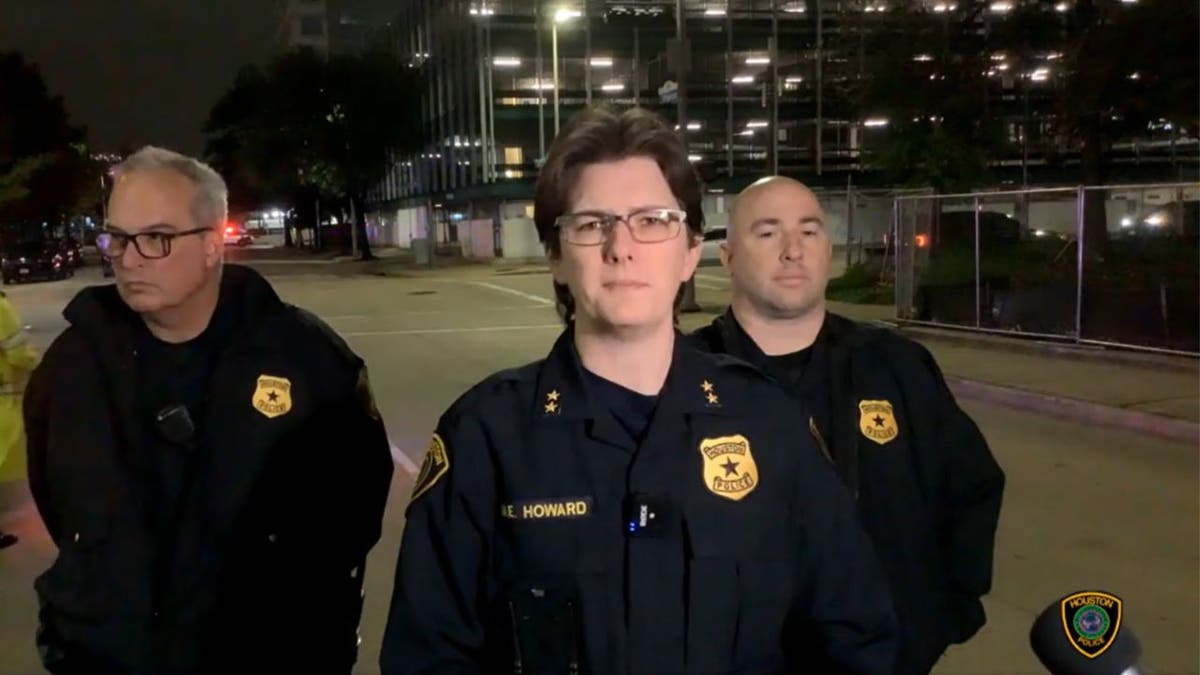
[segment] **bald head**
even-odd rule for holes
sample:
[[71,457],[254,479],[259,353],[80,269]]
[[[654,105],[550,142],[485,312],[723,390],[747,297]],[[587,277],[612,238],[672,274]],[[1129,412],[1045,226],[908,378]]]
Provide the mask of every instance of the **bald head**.
[[735,199],[731,208],[729,220],[731,227],[750,226],[764,210],[769,211],[775,209],[763,208],[764,203],[791,203],[805,208],[800,209],[805,217],[815,217],[820,224],[824,226],[824,216],[815,193],[800,181],[784,176],[770,176],[759,179],[745,188]]
[[825,290],[832,254],[832,243],[825,229],[825,216],[815,194],[801,182],[783,176],[773,176],[758,180],[740,193],[732,206],[727,237],[721,252],[722,263],[730,273],[734,308],[743,317],[751,313],[769,320],[792,319],[809,315],[823,315]]

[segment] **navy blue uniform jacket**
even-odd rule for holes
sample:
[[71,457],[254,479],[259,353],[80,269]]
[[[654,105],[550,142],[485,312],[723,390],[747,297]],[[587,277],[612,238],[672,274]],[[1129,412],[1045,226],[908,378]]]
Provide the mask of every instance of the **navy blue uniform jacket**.
[[381,660],[384,675],[471,673],[588,673],[596,675],[751,674],[806,672],[890,675],[896,645],[894,611],[874,551],[857,522],[851,498],[810,437],[806,418],[788,397],[752,366],[728,357],[705,354],[677,335],[670,371],[642,443],[634,444],[612,416],[591,402],[570,327],[545,360],[493,375],[467,392],[441,417],[409,507]]
[[[986,623],[981,597],[991,589],[994,541],[1006,478],[976,425],[957,405],[934,359],[924,347],[890,330],[865,326],[829,313],[814,349],[810,367],[829,369],[818,377],[783,383],[796,399],[794,411],[812,410],[815,397],[826,396],[829,419],[818,429],[841,476],[855,497],[863,522],[876,546],[896,598],[902,638],[898,675],[927,673],[948,645],[966,641]],[[694,335],[709,350],[742,358],[766,368],[767,358],[738,325],[730,311]],[[822,391],[807,391],[803,381],[823,383]]]
[[111,286],[84,289],[64,313],[71,326],[54,341],[28,386],[25,401],[31,490],[59,555],[35,583],[41,606],[38,642],[45,665],[53,673],[188,675],[215,673],[349,673],[356,658],[365,558],[379,536],[393,467],[385,430],[370,401],[363,362],[319,320],[281,301],[261,275],[247,268],[226,264],[219,303],[235,302],[241,309],[208,381],[208,411],[194,450],[173,449],[190,454],[190,488],[178,499],[174,528],[158,526],[162,501],[154,498],[156,482],[142,468],[144,454],[169,450],[150,443],[138,405],[134,328],[138,320]]

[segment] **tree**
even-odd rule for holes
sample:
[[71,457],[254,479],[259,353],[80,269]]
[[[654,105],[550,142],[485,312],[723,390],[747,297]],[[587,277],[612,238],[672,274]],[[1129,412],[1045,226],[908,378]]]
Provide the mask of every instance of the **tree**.
[[0,219],[9,225],[51,223],[57,225],[76,213],[93,210],[101,170],[89,158],[85,141],[86,129],[70,125],[63,98],[50,95],[38,68],[24,59],[18,52],[0,53]]
[[[889,10],[897,36],[871,35],[881,46],[864,57],[863,75],[846,88],[858,120],[876,119],[887,127],[867,127],[866,159],[880,168],[890,183],[913,186],[932,186],[940,191],[964,191],[990,180],[988,164],[1004,147],[1000,124],[989,103],[988,57],[977,31],[970,29],[982,8],[974,7],[966,15],[931,14],[921,6],[909,4]],[[871,30],[864,24],[858,30]]]
[[352,206],[363,259],[372,257],[366,236],[364,202],[367,191],[385,177],[391,157],[417,148],[420,141],[416,121],[418,112],[413,71],[402,66],[392,50],[381,45],[356,56],[339,56],[327,61],[311,50],[299,49],[279,57],[264,72],[247,67],[211,110],[206,129],[209,159],[227,176],[239,204],[247,208],[280,198],[299,205],[300,195],[316,193],[323,200],[348,201]]
[[[1102,185],[1106,179],[1105,154],[1115,139],[1145,134],[1150,123],[1169,123],[1175,128],[1196,128],[1200,118],[1196,103],[1200,98],[1200,75],[1197,71],[1195,54],[1200,18],[1195,2],[1170,3],[1142,2],[1131,6],[1116,0],[1079,0],[1066,17],[1064,31],[1067,37],[1062,71],[1059,76],[1057,109],[1061,131],[1078,145],[1081,159],[1080,178],[1085,185]],[[1085,201],[1085,246],[1099,256],[1108,244],[1103,192],[1091,191]]]

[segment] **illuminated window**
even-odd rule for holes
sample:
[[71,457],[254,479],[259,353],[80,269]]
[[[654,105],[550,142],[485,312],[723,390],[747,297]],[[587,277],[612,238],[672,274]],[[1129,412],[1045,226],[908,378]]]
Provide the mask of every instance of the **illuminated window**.
[[523,154],[523,148],[519,147],[504,147],[504,163],[510,165],[520,165],[524,163]]

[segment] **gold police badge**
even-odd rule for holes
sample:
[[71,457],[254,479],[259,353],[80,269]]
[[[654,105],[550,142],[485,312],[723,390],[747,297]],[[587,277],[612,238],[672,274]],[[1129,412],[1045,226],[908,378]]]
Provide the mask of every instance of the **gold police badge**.
[[448,472],[450,463],[449,456],[444,443],[439,434],[434,433],[432,437],[426,454],[416,480],[410,501],[414,501],[436,484],[438,480]]
[[757,486],[759,477],[748,439],[739,434],[728,436],[701,439],[699,448],[703,461],[703,478],[706,488],[715,495],[738,502],[752,492]]
[[892,441],[898,434],[898,426],[894,416],[892,404],[886,400],[863,400],[859,402],[860,414],[860,429],[863,435],[870,440],[882,445]]
[[263,415],[269,418],[275,418],[287,413],[292,409],[291,384],[289,379],[279,376],[263,374],[257,378],[257,385],[252,398],[252,406]]

